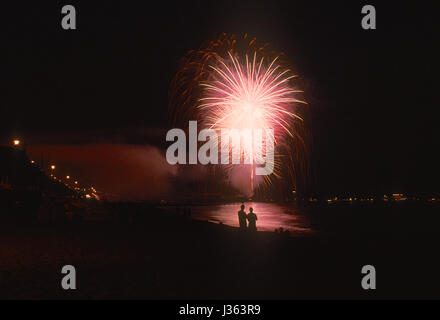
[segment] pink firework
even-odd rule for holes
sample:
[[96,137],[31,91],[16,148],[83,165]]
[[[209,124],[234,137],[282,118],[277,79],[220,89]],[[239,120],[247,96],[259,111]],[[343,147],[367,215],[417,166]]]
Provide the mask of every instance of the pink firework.
[[[308,113],[298,78],[287,66],[284,56],[275,53],[269,49],[269,44],[259,47],[255,38],[250,40],[246,35],[241,39],[223,34],[219,39],[209,42],[200,49],[191,51],[183,58],[178,71],[171,84],[169,109],[173,127],[186,127],[189,120],[198,120],[202,127],[218,130],[227,129],[245,130],[266,129],[273,130],[275,147],[274,174],[265,177],[266,186],[275,185],[284,194],[294,189],[300,194],[306,187],[309,174],[309,132],[304,119]],[[253,144],[245,144],[244,153],[251,154],[253,161],[258,159],[258,154],[254,154]],[[253,132],[244,139],[253,141]],[[251,174],[251,190],[253,190],[253,175]],[[225,166],[226,171],[230,172],[231,167]]]
[[295,113],[296,103],[305,103],[294,96],[302,91],[296,90],[289,85],[290,80],[296,76],[291,74],[289,69],[283,70],[276,62],[278,57],[269,62],[268,66],[264,65],[264,56],[257,61],[257,53],[254,52],[252,62],[249,61],[248,55],[245,56],[245,63],[242,65],[237,57],[228,52],[228,60],[220,59],[216,66],[211,65],[212,77],[207,81],[200,83],[204,88],[202,97],[198,106],[201,112],[202,118],[208,123],[210,128],[219,129],[225,128],[244,129],[279,129],[286,134],[293,135],[288,118],[296,118],[302,121],[302,118]]
[[[253,129],[273,130],[275,134],[275,143],[283,134],[294,135],[291,126],[291,119],[303,120],[295,112],[296,103],[306,103],[296,98],[297,94],[303,91],[292,88],[289,81],[295,77],[289,69],[283,69],[277,62],[277,57],[265,64],[264,57],[257,59],[257,53],[254,52],[252,59],[246,54],[243,63],[229,52],[226,60],[219,57],[216,65],[209,65],[213,73],[208,80],[201,83],[203,90],[203,95],[198,106],[201,117],[207,127],[214,129],[236,129],[241,132],[245,129],[252,129],[246,133],[249,137],[241,137],[246,140],[253,141]],[[254,154],[253,143],[244,144],[244,156],[261,157],[261,154]],[[251,189],[253,189],[253,177],[251,173]],[[276,161],[273,167],[278,167]],[[255,160],[263,161],[263,158]]]

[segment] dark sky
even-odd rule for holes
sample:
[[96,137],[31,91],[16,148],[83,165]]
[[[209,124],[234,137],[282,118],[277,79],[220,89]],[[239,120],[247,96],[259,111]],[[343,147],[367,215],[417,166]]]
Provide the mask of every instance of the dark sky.
[[[109,143],[128,144],[153,144],[163,150],[166,145],[161,133],[168,126],[167,109],[167,93],[170,81],[176,70],[179,59],[189,50],[198,48],[203,41],[213,39],[223,32],[240,35],[247,33],[285,53],[294,64],[296,71],[306,82],[312,115],[312,128],[314,136],[314,162],[318,189],[335,191],[439,191],[439,134],[437,114],[437,78],[435,70],[439,62],[433,50],[439,38],[435,11],[429,2],[420,1],[410,4],[363,1],[237,1],[157,1],[153,4],[148,1],[42,1],[2,3],[0,82],[0,141],[6,141],[13,136],[22,136],[32,145]],[[361,7],[366,4],[374,4],[377,11],[377,30],[364,31],[361,27]],[[75,5],[77,12],[77,30],[64,31],[61,27],[61,7],[65,4]]]

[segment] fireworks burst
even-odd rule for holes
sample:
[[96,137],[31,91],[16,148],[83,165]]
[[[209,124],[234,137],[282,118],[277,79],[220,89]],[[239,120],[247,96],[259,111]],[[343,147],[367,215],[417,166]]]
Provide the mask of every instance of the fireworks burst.
[[[190,52],[183,61],[181,67],[173,80],[170,92],[170,110],[174,126],[185,126],[189,120],[198,120],[204,127],[218,130],[225,129],[274,129],[275,150],[274,175],[265,176],[265,185],[283,181],[282,176],[289,178],[288,188],[303,189],[307,178],[308,164],[308,146],[306,142],[307,131],[304,124],[305,102],[300,98],[302,91],[294,81],[297,77],[284,63],[281,56],[267,50],[267,46],[257,47],[255,39],[248,41],[246,36],[240,41],[235,40],[235,36],[229,37],[224,36],[199,50]],[[245,153],[257,156],[251,146]],[[253,173],[251,179],[253,185]]]
[[301,117],[290,111],[295,103],[306,103],[295,98],[295,94],[303,91],[289,88],[289,80],[296,76],[288,74],[290,70],[278,71],[281,66],[275,65],[276,57],[267,68],[263,68],[264,56],[256,63],[256,51],[253,57],[253,61],[249,62],[247,54],[244,71],[239,60],[228,52],[233,68],[228,67],[224,60],[219,61],[220,67],[211,66],[213,73],[213,79],[202,83],[201,86],[205,88],[204,97],[199,99],[203,103],[197,106],[201,111],[203,119],[208,122],[210,128],[219,129],[225,128],[250,129],[273,129],[278,126],[282,128],[284,132],[291,136],[295,133],[290,131],[289,122],[285,118],[296,118],[302,121]]

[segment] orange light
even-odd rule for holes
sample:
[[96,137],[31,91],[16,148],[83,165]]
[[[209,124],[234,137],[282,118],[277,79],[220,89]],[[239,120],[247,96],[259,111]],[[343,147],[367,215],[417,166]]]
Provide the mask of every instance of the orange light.
[[34,164],[36,162],[33,160],[31,160],[31,164]]
[[66,179],[70,179],[70,176],[68,175],[67,174]]
[[87,194],[84,196],[88,199],[90,199],[92,197],[88,194]]
[[51,168],[53,170],[55,170],[56,166],[55,168],[55,165],[51,165],[50,169]]
[[13,142],[14,147],[15,146],[19,146],[21,143],[21,141],[17,139],[14,139]]
[[78,181],[73,182],[76,184],[78,184]]

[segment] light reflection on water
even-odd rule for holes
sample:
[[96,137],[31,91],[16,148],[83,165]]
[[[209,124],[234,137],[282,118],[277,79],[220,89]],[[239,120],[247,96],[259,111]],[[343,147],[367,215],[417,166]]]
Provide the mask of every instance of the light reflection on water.
[[[306,215],[300,213],[300,209],[290,206],[273,203],[255,202],[245,202],[245,212],[248,213],[251,206],[258,217],[257,226],[258,231],[273,231],[280,227],[289,230],[293,234],[308,234],[314,232],[310,225],[310,221]],[[211,205],[195,206],[191,207],[192,218],[199,220],[211,221],[217,223],[221,222],[226,225],[238,227],[238,218],[237,213],[240,209],[241,203],[234,203],[215,205]]]

